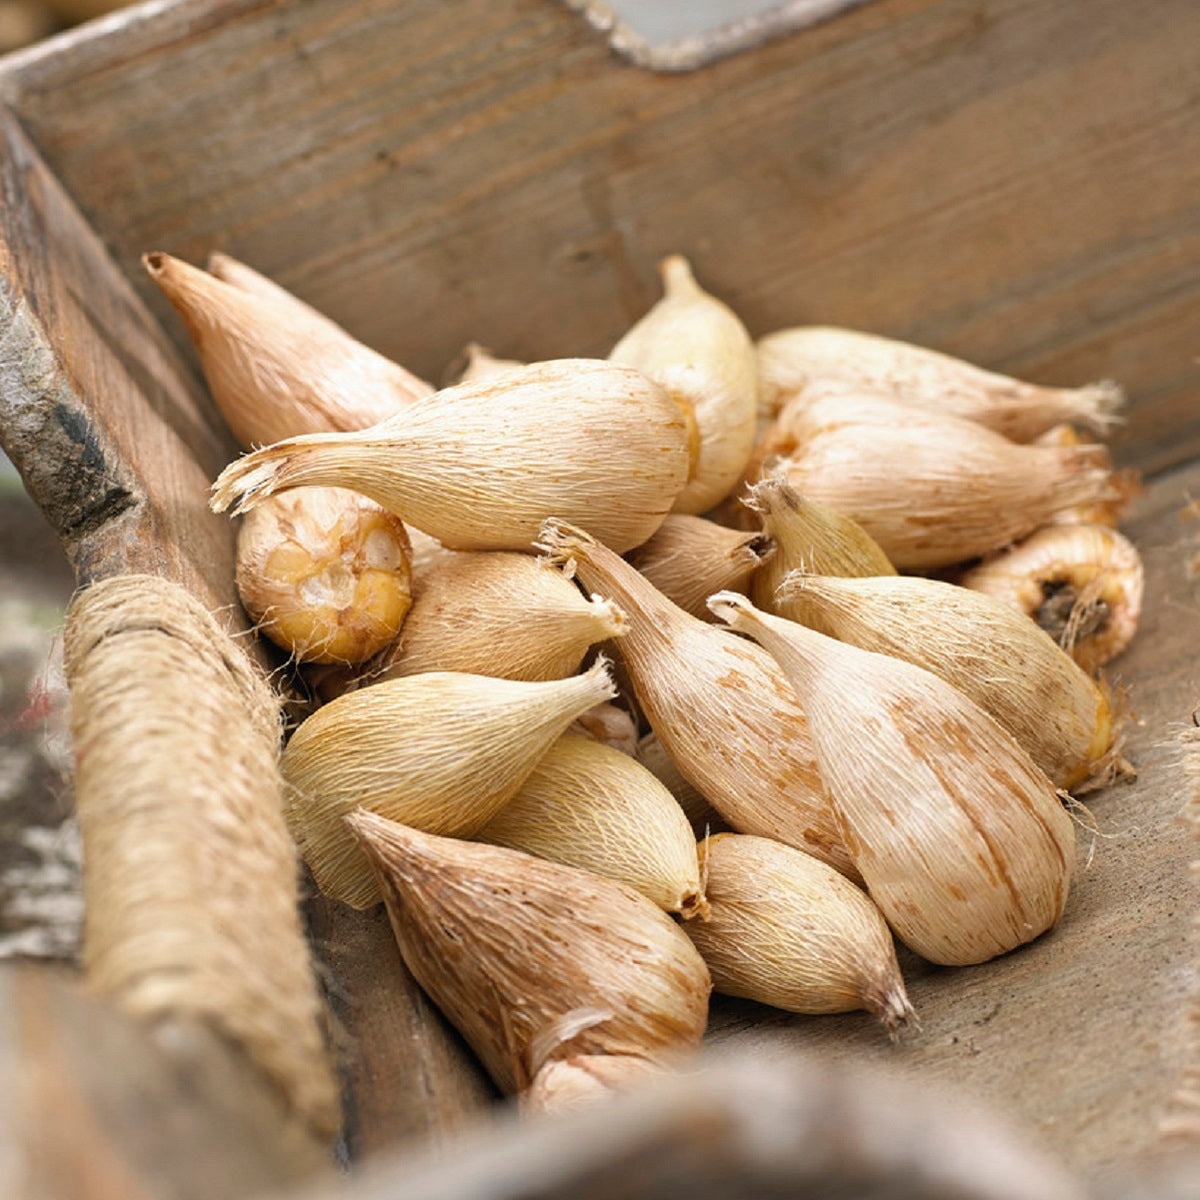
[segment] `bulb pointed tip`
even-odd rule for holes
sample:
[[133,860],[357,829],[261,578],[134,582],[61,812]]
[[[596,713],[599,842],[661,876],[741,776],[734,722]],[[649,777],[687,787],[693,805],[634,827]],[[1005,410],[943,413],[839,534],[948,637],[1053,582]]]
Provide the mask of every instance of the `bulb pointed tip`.
[[753,607],[745,596],[733,591],[725,590],[710,595],[706,600],[706,604],[710,612],[724,620],[729,621],[732,616],[752,611]]
[[698,287],[689,260],[681,254],[673,253],[660,260],[658,269],[665,293],[671,295],[697,291]]

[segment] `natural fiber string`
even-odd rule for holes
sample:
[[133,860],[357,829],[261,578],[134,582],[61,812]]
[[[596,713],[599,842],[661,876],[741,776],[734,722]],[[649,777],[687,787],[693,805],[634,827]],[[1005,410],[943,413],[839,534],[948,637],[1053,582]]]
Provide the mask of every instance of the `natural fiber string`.
[[123,576],[98,583],[78,595],[68,612],[64,656],[71,697],[71,729],[75,752],[77,805],[84,848],[85,931],[83,957],[88,981],[142,1018],[193,1018],[213,1026],[242,1049],[280,1090],[297,1114],[323,1137],[338,1126],[337,1090],[320,1030],[320,1003],[298,914],[296,856],[282,819],[277,758],[280,729],[279,702],[240,649],[187,591],[155,576]]
[[[1188,1021],[1186,1060],[1183,1065],[1182,1083],[1172,1098],[1173,1111],[1160,1125],[1160,1134],[1169,1141],[1200,1142],[1200,996],[1194,982]],[[1179,738],[1183,775],[1188,790],[1185,817],[1193,837],[1193,845],[1200,840],[1200,727],[1195,726],[1200,714],[1199,708],[1193,715],[1193,726],[1182,731]],[[1194,963],[1200,963],[1200,914],[1193,918],[1191,947]],[[1200,877],[1200,860],[1194,860],[1191,865],[1193,892]]]

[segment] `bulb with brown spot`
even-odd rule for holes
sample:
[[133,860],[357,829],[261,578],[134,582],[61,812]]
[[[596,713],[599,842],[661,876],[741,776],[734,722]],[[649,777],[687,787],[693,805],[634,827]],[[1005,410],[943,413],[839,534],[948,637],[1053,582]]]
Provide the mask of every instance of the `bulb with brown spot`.
[[1069,789],[1107,772],[1113,755],[1115,728],[1109,697],[1055,642],[1014,608],[993,597],[945,582],[910,576],[835,578],[796,572],[788,576],[778,594],[782,604],[801,604],[806,624],[841,641],[904,660],[931,671],[963,692],[1013,735],[1057,786]]
[[980,963],[1030,941],[1057,923],[1065,904],[1074,860],[1074,827],[1053,786],[1014,739],[968,698],[933,674],[898,659],[848,646],[797,624],[756,610],[744,597],[725,592],[710,602],[718,616],[763,644],[779,662],[804,705],[833,808],[871,896],[901,940],[930,961],[948,965]]
[[621,644],[622,656],[639,704],[661,743],[684,775],[736,830],[775,838],[805,850],[852,876],[856,873],[837,831],[833,814],[825,798],[803,710],[787,680],[770,655],[751,642],[691,616],[672,603],[627,562],[587,534],[560,521],[547,521],[540,541],[551,560],[619,604],[629,624]]

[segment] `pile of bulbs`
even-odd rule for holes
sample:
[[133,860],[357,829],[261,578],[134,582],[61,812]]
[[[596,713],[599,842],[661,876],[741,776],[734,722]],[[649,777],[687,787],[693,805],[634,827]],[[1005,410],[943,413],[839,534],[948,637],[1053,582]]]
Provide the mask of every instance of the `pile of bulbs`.
[[1098,786],[1123,768],[1111,695],[1096,671],[1133,636],[1141,601],[1141,561],[1114,523],[1137,483],[1076,430],[1105,431],[1122,398],[1111,383],[1064,390],[1024,384],[917,347],[829,327],[783,330],[754,343],[733,311],[700,288],[682,256],[662,262],[665,295],[603,360],[503,361],[472,348],[463,379],[437,391],[243,264],[216,254],[205,272],[158,252],[144,262],[192,333],[214,400],[247,452],[215,481],[212,508],[246,514],[238,536],[238,591],[255,625],[303,665],[324,702],[295,729],[282,754],[289,826],[322,894],[361,908],[385,901],[406,964],[502,1087],[535,1112],[580,1103],[665,1069],[702,1039],[711,988],[804,1014],[869,1010],[895,1038],[913,1021],[892,938],[938,965],[978,964],[1039,937],[1063,914],[1076,853],[1067,790]]

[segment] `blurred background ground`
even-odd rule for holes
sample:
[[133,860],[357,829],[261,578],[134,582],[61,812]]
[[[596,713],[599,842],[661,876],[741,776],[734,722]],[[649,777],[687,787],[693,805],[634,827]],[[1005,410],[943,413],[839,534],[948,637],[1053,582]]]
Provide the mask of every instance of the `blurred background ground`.
[[[0,453],[0,959],[23,956],[72,958],[77,947],[82,911],[79,888],[79,841],[71,811],[70,754],[65,728],[65,688],[61,665],[61,623],[75,582],[57,539],[36,507],[27,497],[16,469]],[[618,0],[610,7],[651,42],[664,42],[714,29],[740,17],[775,6],[768,0]],[[0,54],[13,51],[125,6],[116,0],[0,0]]]

